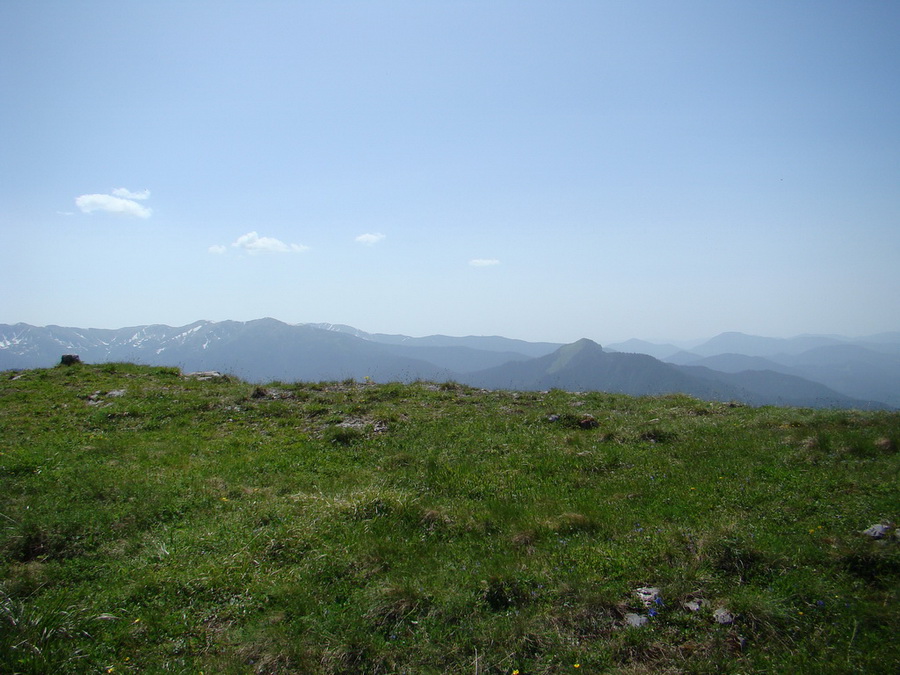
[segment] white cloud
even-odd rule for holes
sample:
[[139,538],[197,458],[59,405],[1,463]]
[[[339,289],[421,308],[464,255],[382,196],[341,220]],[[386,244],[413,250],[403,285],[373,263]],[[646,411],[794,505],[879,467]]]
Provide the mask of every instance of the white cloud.
[[150,191],[146,189],[140,192],[133,192],[125,188],[116,188],[110,193],[114,196],[127,199],[140,200],[147,200],[150,196]]
[[358,243],[368,246],[372,246],[378,243],[386,238],[386,235],[379,233],[366,233],[356,237],[355,240]]
[[91,213],[95,211],[100,211],[120,215],[132,216],[147,219],[152,214],[152,210],[133,200],[106,194],[86,194],[75,198],[75,205],[84,213]]
[[469,261],[469,265],[475,267],[483,267],[499,265],[500,261],[496,259],[473,259]]
[[257,232],[253,231],[239,237],[231,246],[242,249],[251,254],[264,253],[283,253],[302,252],[308,250],[307,246],[295,244],[288,244],[277,239],[269,237],[260,237]]
[[213,245],[208,248],[208,253],[220,255],[226,253],[227,247],[223,245]]

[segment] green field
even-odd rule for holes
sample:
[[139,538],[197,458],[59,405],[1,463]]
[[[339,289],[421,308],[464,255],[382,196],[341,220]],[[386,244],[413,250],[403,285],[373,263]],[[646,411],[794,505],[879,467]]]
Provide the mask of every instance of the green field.
[[[878,541],[861,532],[876,523],[900,520],[900,413],[744,407],[677,396],[638,398],[598,393],[482,391],[453,384],[352,382],[252,385],[231,378],[187,379],[176,370],[109,363],[0,374],[0,670],[4,673],[507,673],[900,673],[900,541],[892,528]],[[653,586],[659,593],[645,605],[636,590]]]

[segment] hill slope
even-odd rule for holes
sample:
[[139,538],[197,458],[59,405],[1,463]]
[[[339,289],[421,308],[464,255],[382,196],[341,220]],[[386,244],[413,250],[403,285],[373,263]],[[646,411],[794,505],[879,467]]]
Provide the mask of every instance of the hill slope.
[[[484,391],[456,385],[343,383],[254,385],[226,377],[201,380],[168,368],[107,364],[34,370],[0,376],[0,670],[7,672],[190,672],[337,675],[345,673],[474,673],[656,672],[783,673],[898,672],[900,662],[894,639],[900,624],[900,544],[891,525],[863,534],[882,521],[900,521],[895,478],[900,470],[900,413],[737,407],[679,396],[641,398],[594,393]],[[600,358],[594,345],[580,343],[558,352],[547,368],[559,373]]]

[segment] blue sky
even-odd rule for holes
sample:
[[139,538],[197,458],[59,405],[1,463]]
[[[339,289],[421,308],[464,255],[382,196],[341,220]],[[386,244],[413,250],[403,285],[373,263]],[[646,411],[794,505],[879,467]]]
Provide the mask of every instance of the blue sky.
[[343,322],[371,332],[505,336],[549,341],[700,338],[730,330],[777,336],[816,333],[861,335],[900,329],[900,3],[876,1],[552,2],[66,2],[7,0],[0,4],[0,293],[0,322],[100,327],[271,317],[290,322]]

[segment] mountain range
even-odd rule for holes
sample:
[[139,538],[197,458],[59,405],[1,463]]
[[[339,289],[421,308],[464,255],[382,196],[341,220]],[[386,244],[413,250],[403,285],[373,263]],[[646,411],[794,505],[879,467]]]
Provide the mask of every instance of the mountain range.
[[489,389],[603,391],[635,395],[683,393],[707,400],[743,402],[752,405],[778,405],[874,409],[900,407],[900,332],[853,339],[834,336],[802,336],[785,340],[727,332],[685,350],[673,345],[632,340],[604,347],[586,338],[570,344],[525,341],[496,336],[455,337],[439,335],[424,337],[370,333],[342,324],[289,324],[268,318],[251,321],[198,321],[183,327],[148,325],[116,329],[102,329],[0,324],[0,370],[48,367],[58,363],[62,354],[75,353],[85,362],[127,361],[141,364],[176,366],[186,371],[217,370],[254,382],[320,381],[368,378],[377,382],[424,380],[439,382],[453,381]]

